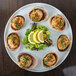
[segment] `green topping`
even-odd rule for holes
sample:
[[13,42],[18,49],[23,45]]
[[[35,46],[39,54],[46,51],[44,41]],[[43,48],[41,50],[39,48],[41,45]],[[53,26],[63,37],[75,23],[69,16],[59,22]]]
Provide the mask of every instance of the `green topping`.
[[61,19],[59,23],[58,21],[59,26],[63,26],[62,25]]
[[44,59],[44,64],[48,67],[49,67],[48,62],[49,59],[45,60],[47,59]]
[[67,43],[66,45],[64,36],[61,36],[61,40],[62,38],[61,43],[61,44],[63,47],[67,47]]
[[12,23],[15,23],[17,27],[19,24],[16,20],[12,20]]
[[64,42],[64,40],[61,40],[61,44],[65,43]]
[[54,55],[51,54],[47,55],[44,59],[44,64],[47,66],[49,66],[48,63],[49,60],[53,58],[53,56]]
[[38,17],[38,13],[36,13],[35,16]]
[[21,23],[19,23],[15,20],[10,21],[15,24],[15,25],[19,30],[21,28],[19,24]]
[[53,58],[53,55],[48,55],[47,58]]
[[[32,20],[35,21],[40,21],[38,13],[37,12],[33,15]],[[35,13],[35,10],[34,11]]]
[[18,38],[13,35],[11,35],[7,38],[10,39],[12,39],[14,42],[14,40],[18,40]]
[[16,23],[16,20],[13,20],[10,22],[15,23]]
[[9,36],[8,39],[12,39],[13,36]]
[[32,17],[33,22],[35,19],[35,17]]
[[24,64],[23,67],[24,68],[26,64],[26,63],[30,58],[24,55],[22,56],[21,57],[22,63]]
[[44,63],[47,67],[48,66],[47,62],[49,61],[45,59],[44,58]]
[[32,17],[32,20],[35,21],[39,21],[41,20],[37,17]]
[[63,44],[65,40],[64,36],[61,36],[61,44]]
[[26,56],[24,55],[22,56],[21,56],[23,60],[23,63],[25,63],[30,59]]

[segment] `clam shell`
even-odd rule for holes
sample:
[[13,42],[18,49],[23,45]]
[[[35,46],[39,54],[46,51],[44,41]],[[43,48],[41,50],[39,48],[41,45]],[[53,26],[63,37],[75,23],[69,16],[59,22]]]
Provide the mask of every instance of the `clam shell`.
[[[38,6],[34,7],[29,13],[29,18],[32,20],[30,17],[30,14],[33,9],[38,9],[42,10],[43,14],[44,14],[44,18],[41,20],[37,22],[46,21],[48,18],[48,12],[46,11],[47,10],[42,7]],[[35,21],[34,20],[34,22],[35,22]]]
[[[47,68],[51,68],[56,66],[59,60],[59,58],[56,52],[49,52],[55,54],[57,58],[57,60],[55,64],[49,67],[45,66],[47,65],[44,65],[43,61],[44,59],[43,57],[42,63],[43,67]],[[49,53],[44,56],[44,57],[49,54]]]
[[[18,62],[18,64],[20,60],[19,60],[22,55],[28,55],[32,58],[33,62],[31,66],[27,68],[24,69],[32,69],[36,67],[38,60],[33,56],[27,53],[23,52],[24,53],[20,53],[17,58]],[[20,67],[20,66],[19,65],[19,67]]]
[[[47,23],[51,29],[59,31],[63,31],[65,29],[66,25],[66,23],[64,23],[64,25],[63,29],[58,30],[58,29],[53,28],[52,24],[51,23],[52,18],[57,15],[53,15],[55,16],[53,16],[48,19],[48,23]],[[61,16],[62,15],[60,15],[60,16]],[[62,18],[63,18],[63,17],[62,16]],[[59,15],[58,13],[57,16],[58,14]]]
[[[23,16],[19,15],[16,16],[11,19],[11,22],[13,18],[18,17],[22,17],[24,20],[25,23],[25,18]],[[15,31],[19,29],[14,29],[11,25],[11,29]],[[20,27],[19,31],[21,29]],[[23,24],[24,24],[24,23],[23,22]]]
[[[58,40],[63,34],[59,36],[57,40],[57,47],[60,52],[63,52],[67,50],[70,45],[69,45],[63,50],[59,49],[58,46]],[[71,43],[71,40],[70,41]]]
[[5,47],[9,49],[9,50],[14,52],[19,50],[21,45],[19,44],[20,45],[18,47],[14,49],[10,48],[7,42],[8,39],[7,39],[9,35],[15,33],[19,38],[19,42],[20,43],[20,39],[19,35],[15,32],[13,32],[9,34],[6,38],[6,40]]

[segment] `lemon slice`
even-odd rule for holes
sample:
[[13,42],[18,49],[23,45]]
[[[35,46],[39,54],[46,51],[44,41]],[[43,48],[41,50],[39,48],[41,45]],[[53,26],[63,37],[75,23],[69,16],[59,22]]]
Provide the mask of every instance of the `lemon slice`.
[[44,43],[43,32],[43,30],[41,30],[38,34],[38,40],[42,43]]
[[28,40],[31,44],[35,44],[34,40],[33,42],[33,37],[34,31],[33,31],[29,34],[28,39]]
[[33,39],[35,43],[40,43],[37,38],[37,37],[39,30],[36,30],[33,35]]

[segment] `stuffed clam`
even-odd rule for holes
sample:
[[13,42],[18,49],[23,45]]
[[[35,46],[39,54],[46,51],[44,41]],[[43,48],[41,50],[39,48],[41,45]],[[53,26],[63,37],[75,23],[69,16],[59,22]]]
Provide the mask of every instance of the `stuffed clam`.
[[54,16],[49,18],[48,23],[49,26],[58,31],[60,31],[64,30],[65,26],[65,21],[63,17],[61,15],[57,14],[58,15],[54,15]]
[[36,67],[37,63],[37,59],[33,56],[27,53],[20,53],[18,57],[18,63],[20,68],[25,69],[32,69]]
[[56,65],[58,61],[58,55],[54,52],[50,52],[52,53],[49,53],[44,57],[42,62],[44,67],[47,68],[48,68],[52,67]]
[[64,51],[69,47],[70,43],[70,39],[65,35],[60,35],[57,41],[57,46],[59,51]]
[[40,7],[36,6],[38,7],[34,7],[29,13],[29,17],[32,21],[37,22],[38,22],[42,21],[47,20],[48,16],[48,14],[46,10],[44,8]]
[[14,32],[15,33],[10,33],[7,37],[6,41],[7,47],[10,47],[8,48],[12,51],[15,51],[19,49],[20,47],[20,39],[18,34]]
[[14,31],[19,30],[20,30],[24,24],[25,20],[26,19],[22,16],[20,15],[16,15],[18,16],[13,17],[11,21],[11,29],[16,30]]

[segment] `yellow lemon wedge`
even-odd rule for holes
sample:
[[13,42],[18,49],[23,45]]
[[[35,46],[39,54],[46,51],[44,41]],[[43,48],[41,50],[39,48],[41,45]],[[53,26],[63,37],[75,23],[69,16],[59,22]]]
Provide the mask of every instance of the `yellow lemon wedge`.
[[34,31],[32,31],[28,36],[28,40],[31,44],[35,44],[34,39],[33,41],[33,37]]
[[43,30],[42,30],[38,32],[38,40],[42,43],[44,43],[43,32]]
[[33,35],[33,39],[35,43],[40,43],[37,38],[37,37],[39,30],[36,30]]

